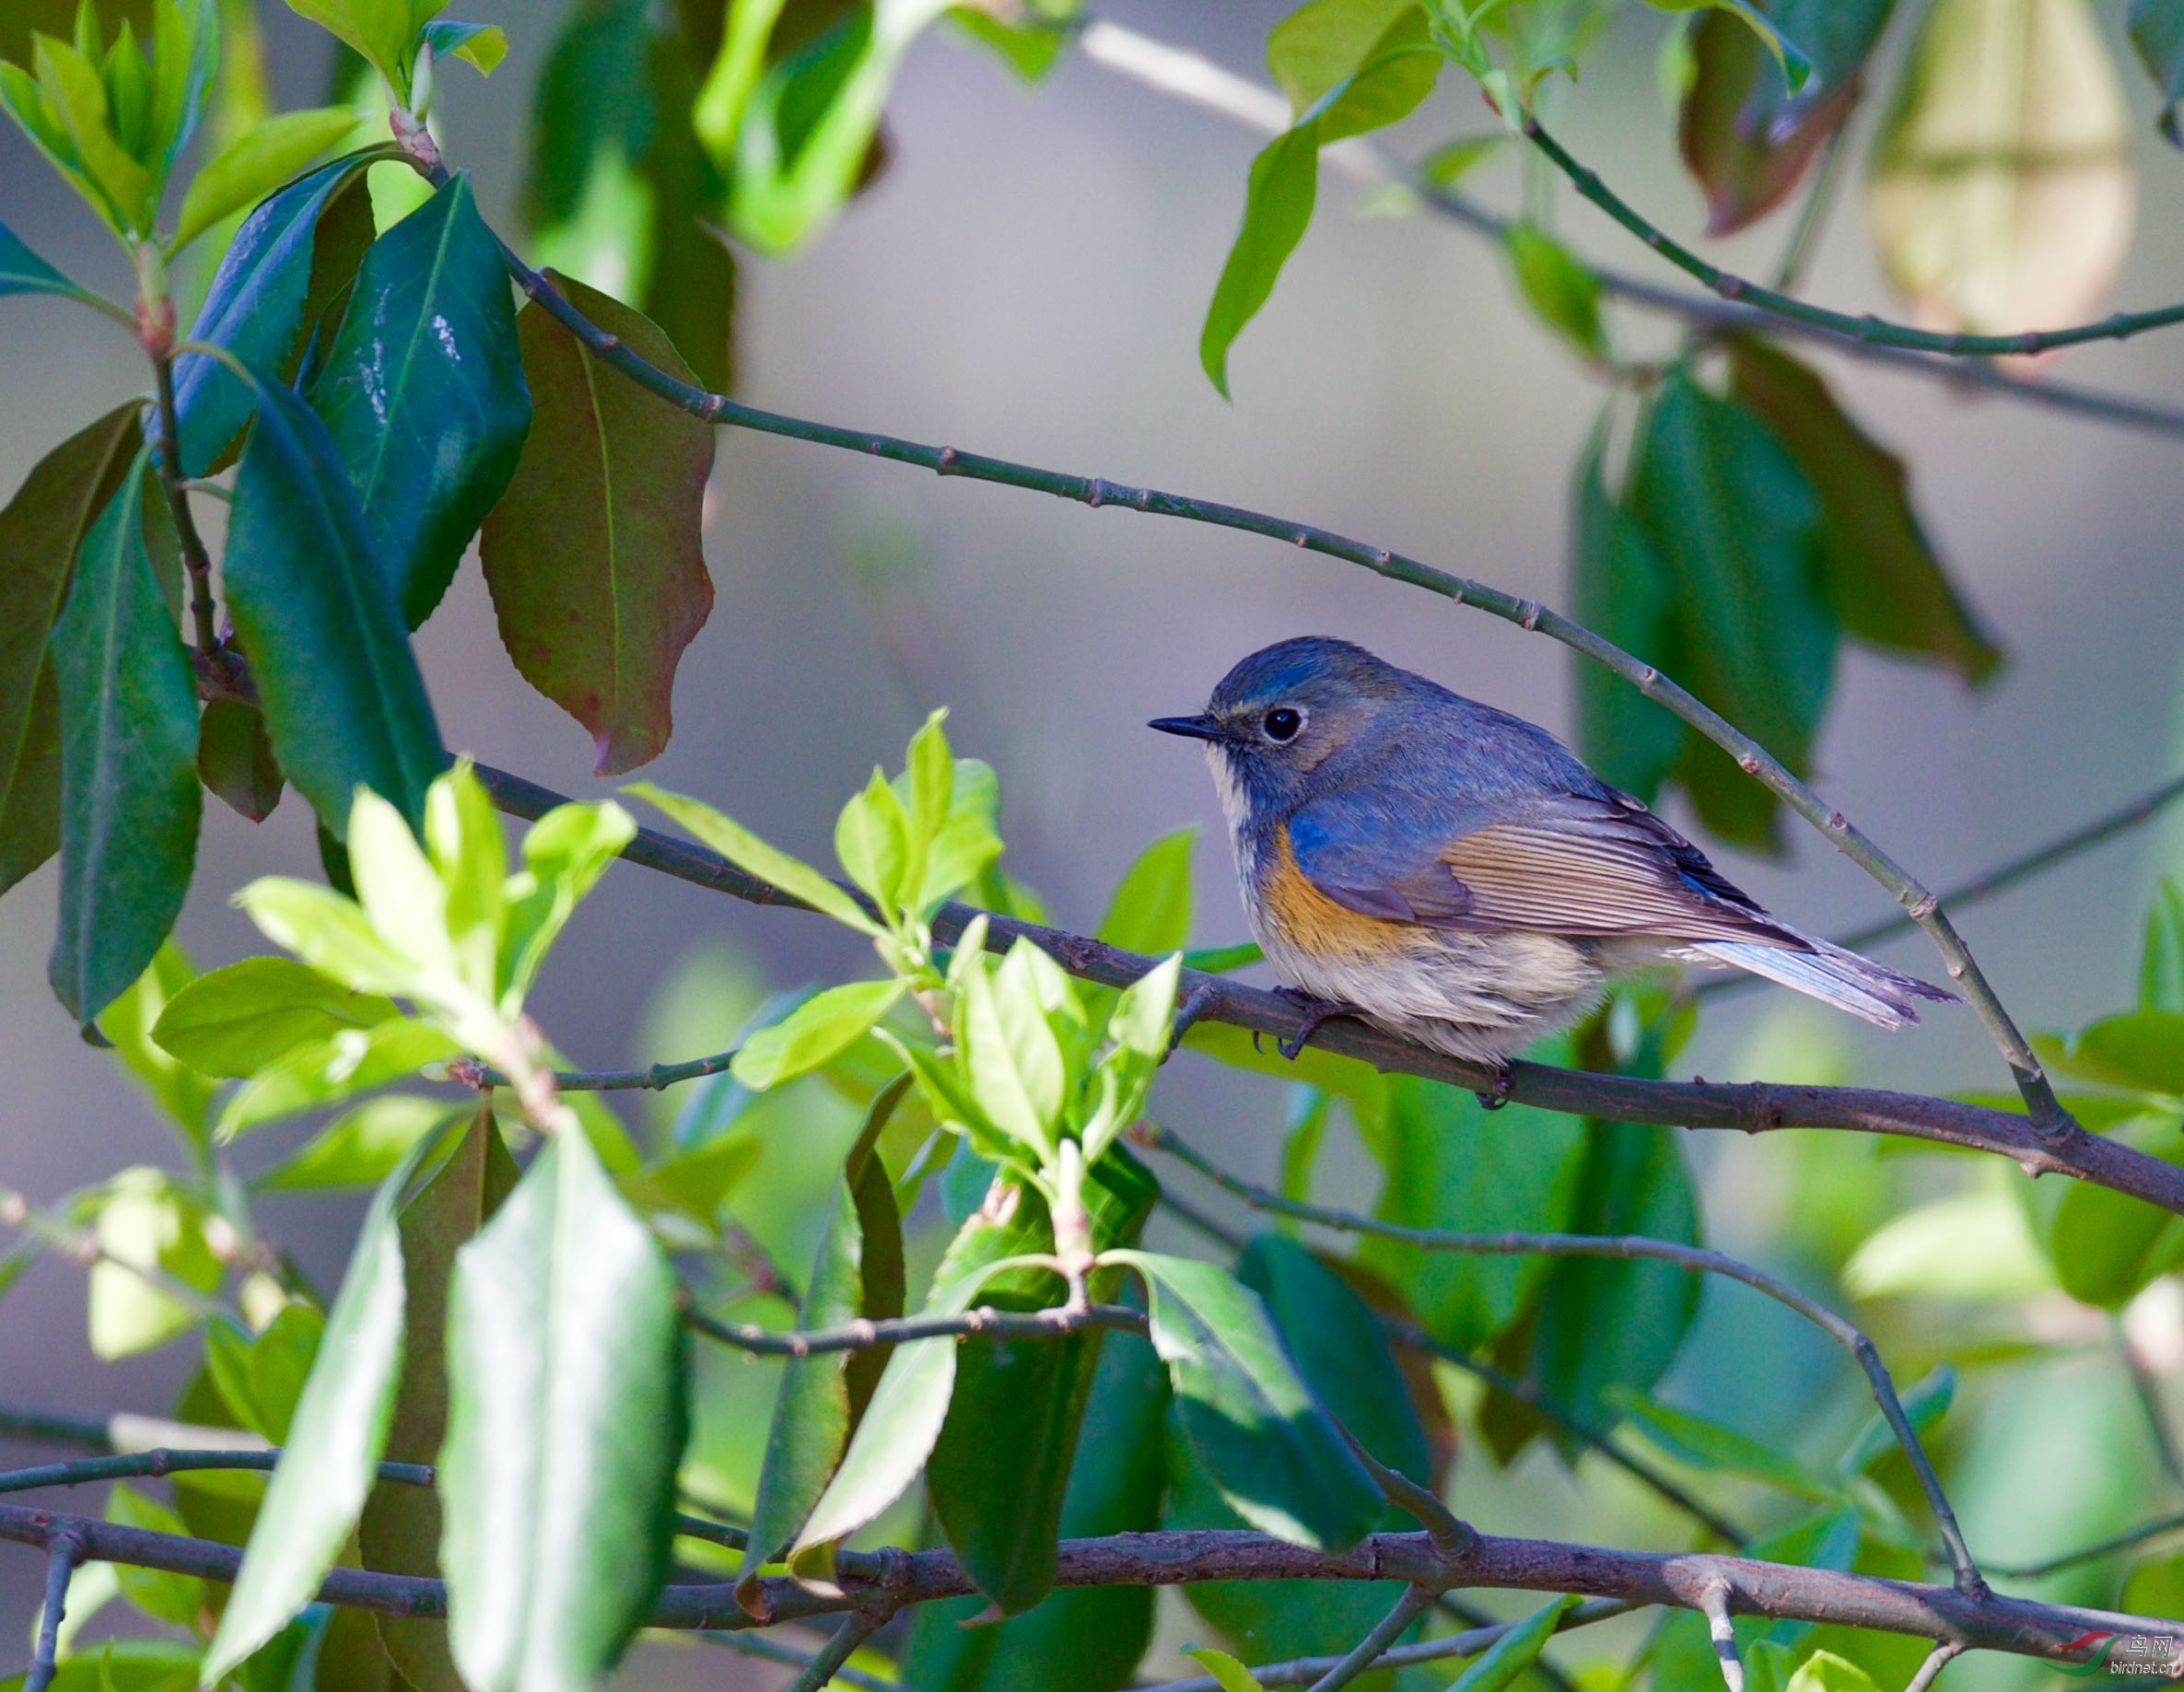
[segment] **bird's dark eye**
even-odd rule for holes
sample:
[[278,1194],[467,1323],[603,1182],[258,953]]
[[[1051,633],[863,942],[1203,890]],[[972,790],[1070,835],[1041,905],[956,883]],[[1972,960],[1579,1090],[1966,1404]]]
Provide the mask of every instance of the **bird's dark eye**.
[[1263,720],[1263,730],[1267,739],[1279,743],[1292,741],[1301,729],[1304,721],[1299,710],[1286,706],[1279,706],[1268,711]]

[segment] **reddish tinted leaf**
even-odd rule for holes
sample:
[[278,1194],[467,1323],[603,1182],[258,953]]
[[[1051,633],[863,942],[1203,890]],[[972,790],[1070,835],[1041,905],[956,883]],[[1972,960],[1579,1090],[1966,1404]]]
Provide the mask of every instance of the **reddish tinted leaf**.
[[216,699],[206,706],[200,718],[197,766],[204,786],[239,813],[254,822],[262,821],[277,806],[285,780],[266,733],[263,713],[254,705],[233,699]]
[[1910,504],[1903,461],[1869,438],[1841,411],[1819,375],[1790,356],[1763,344],[1739,338],[1730,347],[1734,395],[1761,417],[1801,470],[1822,505],[1821,578],[1830,602],[1845,632],[1882,648],[1943,662],[1969,683],[1984,682],[2002,661],[2002,653],[1987,636],[1944,572]]
[[1841,12],[1870,20],[1870,31],[1860,51],[1833,79],[1811,83],[1794,98],[1789,95],[1780,67],[1757,32],[1729,11],[1710,10],[1699,23],[1691,39],[1695,70],[1679,117],[1679,145],[1685,163],[1705,192],[1709,206],[1708,234],[1720,236],[1746,228],[1779,205],[1790,194],[1818,151],[1848,114],[1860,93],[1860,64],[1888,9],[1885,0],[1835,0]]
[[58,699],[46,638],[66,592],[73,561],[94,518],[110,497],[140,445],[139,403],[131,401],[71,437],[35,465],[0,516],[0,893],[23,878],[58,849],[61,784]]
[[[511,485],[483,528],[482,559],[505,645],[524,678],[592,731],[597,749],[596,774],[616,774],[648,762],[663,749],[672,731],[671,701],[675,665],[710,611],[713,591],[700,551],[700,507],[714,451],[710,426],[639,388],[601,362],[547,314],[532,306],[518,318],[523,366],[534,405],[532,425]],[[691,374],[661,332],[642,315],[582,284],[555,279],[584,314],[649,361],[687,381]]]

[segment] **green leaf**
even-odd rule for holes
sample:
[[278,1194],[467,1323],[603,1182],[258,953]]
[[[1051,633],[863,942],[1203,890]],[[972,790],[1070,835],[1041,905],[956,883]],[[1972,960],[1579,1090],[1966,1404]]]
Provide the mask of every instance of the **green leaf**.
[[157,1025],[174,998],[188,989],[193,973],[187,959],[171,939],[165,942],[146,972],[102,1013],[98,1025],[117,1056],[139,1079],[166,1114],[182,1130],[186,1145],[200,1147],[204,1139],[205,1110],[213,1090],[203,1075],[183,1065],[158,1041]]
[[[399,1226],[407,1292],[404,1308],[403,1366],[385,1443],[391,1460],[426,1463],[436,1460],[445,1436],[449,1386],[445,1354],[448,1295],[457,1253],[490,1219],[517,1182],[518,1173],[488,1110],[471,1109],[470,1121],[442,1165],[403,1208]],[[434,1489],[382,1484],[373,1489],[357,1524],[364,1566],[380,1571],[431,1577],[438,1574],[443,1514]],[[380,1639],[400,1674],[418,1692],[455,1692],[459,1686],[446,1626],[438,1620],[377,1616]]]
[[[48,293],[85,299],[96,298],[88,290],[77,285],[34,252],[4,223],[0,223],[0,297],[21,293]],[[136,407],[127,408],[134,418]]]
[[1580,1602],[1575,1594],[1561,1594],[1530,1614],[1522,1625],[1504,1636],[1472,1663],[1451,1685],[1448,1692],[1502,1692],[1532,1665],[1565,1613]]
[[267,956],[244,959],[190,980],[167,998],[150,1033],[160,1046],[203,1076],[249,1077],[288,1050],[307,1041],[325,1039],[345,1029],[368,1029],[399,1014],[392,1001],[376,995],[356,993],[321,972],[291,958]]
[[445,1101],[411,1094],[389,1094],[364,1101],[341,1114],[286,1158],[252,1182],[257,1189],[273,1191],[310,1190],[367,1185],[383,1178],[418,1140],[449,1123],[456,1114]]
[[1128,951],[1157,956],[1176,951],[1187,942],[1191,911],[1190,856],[1197,830],[1187,825],[1154,839],[1132,862],[1116,887],[1096,933],[1101,940]]
[[1432,89],[1445,58],[1432,38],[1426,6],[1415,4],[1398,13],[1349,76],[1318,97],[1306,115],[1316,116],[1322,146],[1395,123],[1416,109]]
[[672,1270],[648,1231],[617,1196],[585,1137],[566,1134],[550,1142],[488,1224],[458,1254],[448,1329],[449,1407],[439,1468],[450,1643],[464,1682],[478,1692],[590,1685],[615,1662],[654,1598],[667,1566],[676,1469],[684,1440],[683,1347]]
[[412,44],[423,20],[414,18],[407,0],[287,0],[292,10],[321,26],[370,63],[401,99],[406,99],[409,90],[407,73]]
[[[1684,683],[1798,773],[1809,773],[1815,736],[1831,688],[1837,641],[1836,619],[1819,580],[1822,508],[1798,468],[1758,416],[1743,406],[1714,398],[1680,372],[1664,383],[1645,426],[1625,498],[1674,574]],[[1720,836],[1756,849],[1777,845],[1779,801],[1737,769],[1726,753],[1693,733],[1687,738],[1681,773],[1704,823]]]
[[[246,218],[224,254],[186,339],[223,346],[252,369],[283,371],[309,323],[317,272],[323,266],[345,281],[372,237],[363,174],[373,155],[348,155],[305,175],[265,200]],[[256,400],[251,386],[217,360],[202,354],[183,354],[175,360],[174,374],[183,471],[202,476],[224,453],[249,420]]]
[[1198,1662],[1218,1684],[1222,1692],[1266,1692],[1263,1685],[1244,1663],[1231,1654],[1214,1648],[1185,1646],[1182,1652]]
[[353,896],[319,884],[284,877],[263,877],[240,889],[235,899],[264,935],[323,974],[358,993],[409,994],[416,973],[415,963],[397,951],[376,931]]
[[[1113,1692],[1127,1685],[1150,1641],[1155,1595],[1149,1587],[1056,1589],[1032,1609],[995,1625],[964,1626],[991,1604],[985,1594],[918,1607],[902,1664],[903,1683],[936,1692]],[[1150,1345],[1134,1334],[1114,1333],[1101,1343],[1061,1508],[1058,1533],[1069,1539],[1156,1529],[1165,1461],[1166,1375]],[[932,1463],[936,1484],[954,1435],[945,1426]],[[958,1401],[971,1390],[970,1352],[959,1360]]]
[[200,716],[197,758],[198,775],[205,788],[249,821],[261,822],[276,807],[286,781],[274,752],[262,712],[253,703],[223,696],[208,702]]
[[2064,1052],[2051,1060],[2069,1073],[2113,1087],[2184,1096],[2184,1010],[2143,1009],[2099,1018],[2078,1032]]
[[1786,1453],[1707,1418],[1658,1404],[1639,1392],[1620,1385],[1610,1387],[1604,1395],[1606,1403],[1640,1429],[1653,1443],[1677,1458],[1700,1466],[1746,1476],[1801,1497],[1825,1501],[1835,1499],[1839,1492]]
[[[177,1627],[194,1628],[204,1614],[210,1595],[204,1579],[116,1562],[112,1567],[124,1598],[146,1615]],[[133,1487],[119,1483],[109,1488],[105,1519],[120,1525],[158,1533],[181,1534],[188,1531],[177,1512]],[[63,1615],[65,1619],[77,1596],[72,1589]]]
[[313,1363],[325,1337],[326,1319],[314,1306],[298,1301],[286,1303],[251,1343],[249,1358],[249,1385],[252,1415],[250,1421],[272,1444],[285,1444],[289,1439]]
[[1258,1299],[1217,1265],[1130,1251],[1116,1258],[1138,1268],[1147,1281],[1154,1346],[1169,1368],[1178,1418],[1194,1453],[1236,1512],[1259,1529],[1301,1545],[1345,1546],[1369,1532],[1384,1505],[1379,1491],[1325,1410],[1314,1400],[1282,1350]]
[[179,913],[193,869],[201,804],[194,766],[196,735],[194,685],[165,595],[156,578],[143,528],[148,459],[142,451],[85,537],[50,648],[58,684],[62,745],[62,881],[58,930],[48,970],[55,994],[80,1022],[89,1022],[149,965]]
[[[1072,1469],[1087,1450],[1080,1437],[1103,1348],[1111,1341],[1094,1330],[1060,1337],[1000,1338],[962,1347],[947,1415],[927,1466],[928,1491],[933,1514],[980,1591],[1011,1616],[1044,1605],[1054,1580]],[[1013,1181],[995,1193],[958,1232],[935,1276],[935,1287],[946,1287],[1010,1257],[1053,1254],[1054,1237],[1045,1204],[1028,1184]],[[1158,1184],[1142,1164],[1124,1154],[1102,1159],[1088,1167],[1083,1192],[1092,1249],[1097,1253],[1135,1244],[1158,1196]],[[1058,1276],[1042,1270],[1011,1272],[987,1282],[982,1301],[1002,1310],[1030,1311],[1059,1305],[1069,1290]],[[1090,1276],[1088,1290],[1094,1301],[1111,1301],[1120,1290],[1120,1272],[1103,1268]]]
[[2143,1009],[2184,1013],[2184,881],[2165,877],[2155,895],[2147,916],[2139,974],[2139,1006]]
[[946,18],[962,35],[986,47],[1026,84],[1038,84],[1049,75],[1073,36],[1069,20],[1045,18],[1027,8],[1008,19],[969,5],[950,6]]
[[513,476],[531,415],[507,274],[498,244],[476,211],[467,174],[459,174],[420,208],[377,239],[363,259],[346,312],[309,392],[357,500],[379,564],[389,575],[406,625],[415,629],[443,597],[468,543]]
[[402,1362],[405,1290],[396,1213],[405,1186],[430,1142],[421,1140],[378,1188],[366,1217],[285,1441],[280,1462],[269,1483],[235,1581],[202,1669],[200,1685],[210,1688],[267,1640],[312,1597],[356,1526],[383,1450]]
[[33,66],[49,111],[69,142],[77,169],[98,192],[93,204],[125,240],[150,235],[158,184],[143,164],[123,147],[115,133],[114,117],[99,69],[82,51],[49,37],[36,36],[32,42]]
[[226,1101],[216,1125],[215,1138],[222,1144],[255,1127],[306,1110],[340,1102],[389,1082],[415,1076],[426,1066],[456,1055],[460,1048],[442,1029],[415,1018],[396,1017],[363,1029],[351,1028],[294,1045],[264,1065]]
[[213,157],[196,174],[182,200],[170,245],[177,249],[223,219],[261,199],[356,127],[355,112],[345,107],[329,107],[275,114],[246,132]]
[[1535,224],[1522,220],[1510,225],[1503,233],[1503,243],[1518,288],[1536,315],[1583,357],[1596,361],[1606,357],[1606,343],[1599,308],[1600,285],[1595,275],[1579,263],[1559,241]]
[[422,41],[432,48],[436,59],[453,57],[468,63],[483,76],[489,76],[505,58],[508,44],[507,35],[499,26],[441,19],[426,24],[422,33]]
[[132,400],[79,431],[39,461],[0,515],[0,554],[10,562],[0,577],[0,893],[22,879],[58,849],[61,823],[61,732],[58,691],[47,640],[62,607],[76,557],[97,516],[111,500],[141,447],[140,403]]
[[959,758],[953,764],[945,816],[927,852],[916,908],[922,915],[987,873],[1004,847],[997,828],[999,800],[998,779],[991,767],[980,760]]
[[959,986],[955,1040],[959,1065],[983,1117],[1011,1140],[1042,1159],[1052,1153],[1065,1077],[1061,1050],[1037,1003],[1018,981],[1005,982],[988,957],[973,959]]
[[123,1170],[111,1179],[99,1201],[95,1231],[101,1256],[89,1271],[88,1309],[89,1342],[94,1355],[107,1361],[157,1348],[191,1330],[199,1319],[193,1306],[138,1271],[158,1271],[158,1277],[206,1294],[218,1286],[223,1270],[204,1241],[204,1204],[158,1170],[139,1167]]
[[[636,823],[617,803],[607,802],[557,806],[527,830],[521,847],[522,869],[508,881],[500,942],[505,976],[500,989],[521,995],[528,992],[549,949],[581,900],[636,834]],[[496,824],[491,844],[496,855],[499,849]]]
[[[2074,1181],[2056,1196],[2045,1231],[2044,1243],[2062,1290],[2083,1302],[2114,1311],[2123,1307],[2154,1278],[2184,1264],[2184,1219],[2131,1196]],[[2184,1142],[2180,1142],[2174,1112],[2145,1115],[2110,1130],[2108,1136],[2171,1163],[2184,1163]]]
[[736,1055],[730,1069],[738,1080],[754,1091],[765,1091],[823,1066],[870,1031],[905,994],[907,986],[897,977],[883,980],[846,984],[823,991],[800,1005],[783,1021],[749,1035]]
[[1227,356],[1234,339],[1269,298],[1281,267],[1302,239],[1310,220],[1316,193],[1319,128],[1317,120],[1305,120],[1275,138],[1255,158],[1249,172],[1243,220],[1211,298],[1200,338],[1200,361],[1217,391],[1228,399]]
[[1816,67],[1803,42],[1779,28],[1773,18],[1774,5],[1761,6],[1758,0],[1647,0],[1657,10],[1675,14],[1704,9],[1717,10],[1740,20],[1772,57],[1793,93],[1804,90]]
[[[1902,1408],[1913,1429],[1922,1437],[1945,1417],[1953,1401],[1959,1374],[1954,1365],[1945,1360],[1899,1395]],[[1887,1453],[1898,1449],[1895,1435],[1876,1408],[1839,1461],[1837,1473],[1846,1478],[1867,1471]]]
[[[671,694],[677,662],[710,612],[714,593],[700,550],[701,508],[716,445],[712,426],[613,372],[543,310],[531,307],[518,316],[518,334],[534,414],[512,481],[485,522],[480,554],[504,644],[525,680],[584,724],[596,741],[595,774],[619,774],[657,757],[672,732]],[[659,368],[685,381],[692,374],[656,325],[608,296],[557,275],[553,279],[589,320]]]
[[[889,1354],[887,1348],[875,1348],[789,1359],[784,1370],[761,1468],[742,1579],[746,1585],[788,1550],[832,1479],[871,1397]],[[809,1331],[858,1319],[887,1320],[903,1314],[905,1289],[900,1219],[878,1142],[907,1087],[900,1078],[876,1094],[833,1190],[828,1216],[799,1313],[799,1325]]]
[[1276,24],[1267,36],[1267,63],[1274,80],[1290,99],[1293,115],[1300,117],[1338,84],[1354,75],[1376,44],[1404,16],[1419,9],[1415,0],[1310,0]]
[[1790,1678],[1785,1692],[1881,1692],[1874,1679],[1860,1666],[1832,1652],[1816,1651],[1801,1664]]
[[851,798],[839,813],[835,830],[835,855],[853,882],[862,889],[883,913],[893,911],[909,865],[909,822],[903,804],[876,768],[864,790]]
[[[1579,1120],[1514,1103],[1489,1116],[1468,1091],[1412,1078],[1389,1077],[1387,1126],[1377,1149],[1387,1173],[1376,1212],[1387,1221],[1464,1231],[1555,1231],[1570,1226],[1579,1198],[1586,1151],[1585,1127]],[[1393,1284],[1436,1338],[1467,1351],[1491,1341],[1519,1316],[1548,1273],[1549,1261],[1541,1257],[1435,1251],[1376,1237],[1365,1241],[1358,1260]]]
[[336,836],[345,838],[356,790],[367,787],[391,803],[415,830],[422,826],[426,788],[447,764],[438,728],[389,575],[345,478],[336,447],[318,416],[288,389],[259,377],[259,416],[241,458],[223,566],[228,604],[256,683],[271,742],[287,776]]
[[1754,223],[1786,200],[1854,105],[1861,91],[1863,68],[1893,10],[1893,0],[1769,0],[1768,14],[1814,61],[1813,80],[1793,96],[1773,52],[1748,25],[1723,9],[1710,12],[1688,36],[1693,73],[1680,106],[1678,138],[1684,162],[1708,196],[1710,236],[1728,235]]
[[2184,96],[2184,0],[2131,0],[2128,13],[2128,33],[2137,56],[2160,92],[2164,107],[2159,122],[2160,132],[2174,145],[2184,146],[2184,136],[2179,135],[2176,108]]
[[1729,344],[1734,397],[1760,416],[1803,473],[1823,508],[1821,575],[1829,603],[1846,632],[1885,650],[1945,663],[1969,683],[1986,681],[2003,659],[1944,573],[1910,504],[1903,461],[1865,436],[1839,408],[1817,373],[1768,344],[1738,336]]
[[850,895],[810,866],[775,848],[705,803],[666,791],[646,781],[630,784],[625,791],[660,809],[692,835],[738,867],[811,907],[860,932],[877,937],[882,930]]

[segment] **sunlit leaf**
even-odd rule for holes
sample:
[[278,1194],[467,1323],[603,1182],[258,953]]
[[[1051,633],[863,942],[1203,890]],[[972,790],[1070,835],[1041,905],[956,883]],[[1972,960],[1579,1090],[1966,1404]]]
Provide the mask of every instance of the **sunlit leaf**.
[[95,1229],[101,1257],[89,1273],[89,1342],[94,1355],[107,1360],[154,1348],[189,1331],[198,1319],[192,1303],[158,1282],[205,1294],[219,1284],[222,1268],[204,1241],[204,1207],[160,1171],[131,1167],[111,1177],[98,1208]]
[[1096,933],[1100,939],[1124,950],[1160,956],[1184,946],[1187,942],[1191,910],[1190,860],[1197,830],[1186,826],[1156,838],[1134,859],[1116,886]]
[[803,1003],[780,1022],[749,1035],[737,1054],[731,1069],[737,1079],[755,1091],[764,1091],[821,1067],[868,1033],[907,991],[902,980],[890,979],[846,984],[824,990]]
[[112,1044],[115,1056],[135,1075],[192,1146],[203,1145],[205,1113],[213,1090],[202,1073],[184,1064],[158,1037],[158,1026],[176,997],[188,991],[194,972],[180,949],[169,939],[133,986],[111,1003],[99,1020],[99,1032]]
[[325,1038],[342,1030],[368,1028],[395,1016],[397,1008],[385,998],[354,992],[321,972],[293,959],[269,956],[245,959],[191,979],[165,1001],[151,1032],[161,1047],[203,1075],[248,1077],[286,1050],[307,1040]]
[[171,243],[179,248],[218,221],[261,199],[354,128],[354,115],[345,108],[322,108],[275,114],[216,154],[193,178],[179,212]]

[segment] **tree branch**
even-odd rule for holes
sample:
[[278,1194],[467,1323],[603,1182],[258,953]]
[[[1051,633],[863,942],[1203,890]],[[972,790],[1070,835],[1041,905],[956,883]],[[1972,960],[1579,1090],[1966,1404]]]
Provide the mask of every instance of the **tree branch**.
[[688,1307],[683,1319],[695,1333],[752,1354],[800,1358],[870,1348],[936,1337],[1055,1338],[1092,1327],[1148,1332],[1145,1313],[1121,1305],[1092,1305],[1077,1311],[1061,1307],[1032,1312],[1006,1312],[984,1305],[955,1316],[916,1316],[881,1320],[861,1319],[833,1328],[798,1332],[770,1329],[757,1324],[726,1322]]
[[41,1616],[31,1663],[22,1684],[22,1692],[45,1692],[57,1672],[59,1631],[64,1616],[66,1594],[82,1550],[79,1539],[65,1534],[54,1537],[48,1545],[48,1559]]
[[2149,1520],[2104,1540],[2035,1564],[1994,1566],[1992,1572],[2003,1578],[2033,1580],[2038,1579],[2139,1546],[2148,1541],[2184,1528],[2184,1511]]
[[891,1609],[852,1613],[818,1651],[812,1656],[787,1692],[819,1692],[834,1680],[858,1649],[884,1625],[893,1614]]
[[1778,1301],[1817,1327],[1851,1355],[1866,1376],[1876,1405],[1913,1470],[1941,1532],[1959,1590],[1976,1598],[1987,1591],[1943,1488],[1873,1342],[1860,1328],[1801,1289],[1743,1261],[1715,1250],[1638,1235],[1594,1235],[1546,1232],[1466,1233],[1394,1223],[1350,1210],[1293,1199],[1254,1184],[1217,1165],[1164,1127],[1149,1123],[1133,1139],[1175,1158],[1254,1208],[1331,1229],[1399,1241],[1425,1249],[1484,1254],[1535,1254],[1656,1260],[1733,1279]]
[[[1966,1646],[2066,1662],[2069,1645],[2087,1632],[2159,1634],[2176,1626],[2157,1619],[1991,1594],[1976,1601],[1950,1587],[1709,1554],[1641,1552],[1556,1541],[1483,1535],[1465,1558],[1444,1560],[1423,1533],[1375,1534],[1341,1553],[1316,1551],[1249,1531],[1181,1530],[1062,1541],[1057,1553],[1058,1587],[1170,1586],[1215,1580],[1390,1581],[1411,1583],[1433,1592],[1481,1588],[1589,1595],[1699,1610],[1708,1586],[1725,1585],[1733,1612],[1963,1641]],[[844,1559],[834,1584],[819,1589],[785,1575],[762,1579],[758,1607],[775,1622],[969,1595],[976,1587],[952,1551],[893,1551]],[[0,1501],[0,1539],[47,1548],[58,1538],[76,1539],[80,1557],[232,1581],[242,1557],[237,1546]],[[319,1588],[320,1601],[397,1616],[444,1616],[447,1593],[438,1580],[335,1567]],[[742,1630],[756,1625],[737,1602],[734,1582],[664,1587],[647,1624],[666,1628]]]
[[[723,1646],[740,1654],[803,1670],[815,1661],[815,1654],[785,1645],[762,1635],[744,1632],[703,1631],[697,1637],[710,1643]],[[898,1682],[885,1679],[852,1668],[843,1667],[835,1669],[834,1676],[844,1684],[859,1688],[861,1692],[910,1692]]]
[[[2184,435],[2184,411],[2066,382],[2017,379],[1982,361],[1947,358],[1844,335],[1829,326],[1775,317],[1744,305],[1664,287],[1608,266],[1587,263],[1583,265],[1604,292],[1641,308],[1675,316],[1709,333],[1742,333],[1783,335],[1812,343],[1841,355],[1946,385],[2062,410],[2109,424],[2171,435]],[[1200,55],[1103,19],[1091,22],[1077,39],[1084,58],[1164,95],[1198,106],[1265,135],[1277,134],[1293,120],[1286,98]],[[1504,239],[1510,221],[1464,194],[1433,181],[1361,136],[1322,148],[1322,158],[1361,184],[1399,184],[1438,215],[1494,240]]]
[[1311,1692],[1338,1692],[1377,1663],[1420,1613],[1432,1604],[1434,1593],[1415,1585],[1407,1588],[1396,1603],[1351,1651],[1337,1662],[1311,1686]]
[[[2054,1138],[2042,1136],[2023,1114],[1933,1097],[1863,1089],[1649,1080],[1515,1062],[1507,1096],[1537,1107],[1601,1119],[1756,1133],[1793,1127],[1890,1134],[2006,1156],[2030,1174],[2070,1174],[2184,1215],[2184,1169],[2116,1141],[2080,1130]],[[1085,937],[950,902],[934,913],[933,932],[943,944],[954,942],[975,917],[987,918],[987,944],[998,951],[1026,937],[1073,975],[1111,986],[1127,986],[1152,968],[1155,961]],[[1350,1018],[1332,1018],[1313,1029],[1306,1044],[1394,1071],[1480,1091],[1496,1085],[1496,1076]],[[804,908],[800,902],[699,846],[642,828],[621,856],[631,862],[757,904]],[[1305,1030],[1305,1014],[1289,998],[1215,975],[1185,970],[1180,991],[1201,998],[1202,1020],[1289,1039]],[[503,811],[534,820],[566,799],[555,792],[485,764],[475,770]]]
[[1943,1640],[1937,1642],[1906,1687],[1904,1692],[1930,1692],[1944,1668],[1964,1651],[1962,1644],[1954,1640]]

